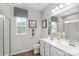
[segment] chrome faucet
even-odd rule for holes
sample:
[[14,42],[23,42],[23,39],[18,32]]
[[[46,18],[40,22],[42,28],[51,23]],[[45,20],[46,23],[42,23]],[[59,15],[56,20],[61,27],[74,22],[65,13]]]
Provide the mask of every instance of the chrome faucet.
[[69,45],[75,47],[76,47],[75,43],[73,41],[69,41]]

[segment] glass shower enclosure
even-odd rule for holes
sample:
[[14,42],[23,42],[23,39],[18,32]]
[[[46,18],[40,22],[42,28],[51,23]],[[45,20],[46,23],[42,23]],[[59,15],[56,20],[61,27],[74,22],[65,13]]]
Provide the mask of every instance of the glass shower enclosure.
[[10,42],[11,38],[11,23],[10,25],[11,21],[10,23],[11,20],[7,17],[3,15],[0,15],[0,56],[3,56],[8,55],[6,56],[10,55],[11,51],[10,53],[11,49],[10,50],[11,47],[11,43],[10,45],[11,41]]

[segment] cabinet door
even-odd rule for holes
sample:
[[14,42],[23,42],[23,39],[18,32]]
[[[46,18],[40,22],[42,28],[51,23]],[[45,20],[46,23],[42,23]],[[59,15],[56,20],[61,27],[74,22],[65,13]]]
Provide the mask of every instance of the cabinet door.
[[50,51],[51,56],[59,56],[58,52],[56,52],[55,48],[51,47],[51,53]]
[[44,56],[44,47],[40,46],[40,55],[43,56]]
[[45,56],[50,56],[50,45],[46,43],[45,44]]
[[40,41],[40,55],[43,56],[44,56],[44,42],[42,41]]
[[50,52],[49,48],[45,48],[45,56],[50,56]]

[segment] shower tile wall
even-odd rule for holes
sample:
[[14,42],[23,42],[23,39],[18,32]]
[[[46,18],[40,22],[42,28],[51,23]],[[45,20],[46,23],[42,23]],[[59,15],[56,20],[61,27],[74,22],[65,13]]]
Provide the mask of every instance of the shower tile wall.
[[[73,23],[68,23],[64,25],[64,29],[62,30],[65,30],[66,37],[65,38],[69,39],[67,40],[72,40],[76,41],[79,40],[78,37],[79,39],[79,22],[71,22]],[[64,22],[67,21],[74,20],[78,20],[79,18],[79,13],[74,13],[74,14],[67,16],[66,16],[63,18]]]
[[66,38],[72,40],[78,40],[79,36],[78,35],[79,31],[78,33],[79,27],[79,22],[74,22],[76,23],[71,23],[65,24],[65,28]]

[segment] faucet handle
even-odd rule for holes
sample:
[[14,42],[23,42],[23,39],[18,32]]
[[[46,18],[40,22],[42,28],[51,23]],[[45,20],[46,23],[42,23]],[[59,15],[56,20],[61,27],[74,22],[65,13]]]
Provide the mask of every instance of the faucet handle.
[[75,43],[73,41],[69,41],[69,45],[75,47]]

